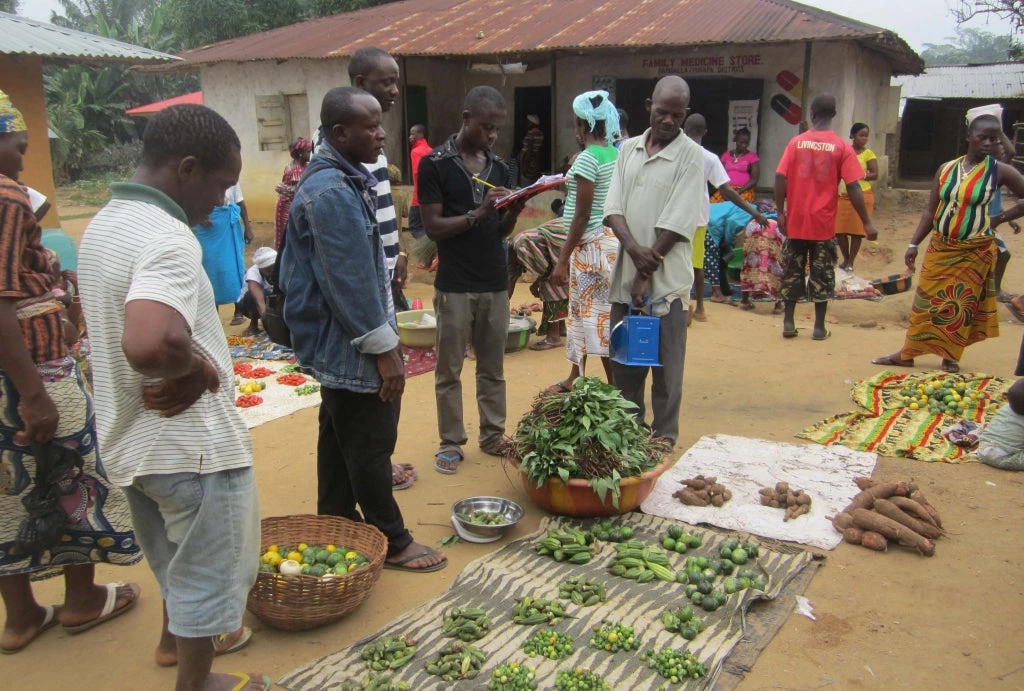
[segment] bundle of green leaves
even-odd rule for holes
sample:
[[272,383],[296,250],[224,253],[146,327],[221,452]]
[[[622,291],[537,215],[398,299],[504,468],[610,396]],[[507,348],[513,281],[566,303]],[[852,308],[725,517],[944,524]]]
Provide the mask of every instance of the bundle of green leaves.
[[543,392],[536,398],[531,410],[520,420],[509,450],[510,458],[519,464],[528,479],[539,487],[555,476],[566,482],[573,478],[586,479],[603,502],[610,492],[613,504],[617,507],[621,492],[619,483],[622,478],[641,475],[658,465],[670,446],[666,441],[653,438],[649,429],[639,423],[635,415],[636,405],[623,398],[618,389],[596,378],[580,376],[568,393]]

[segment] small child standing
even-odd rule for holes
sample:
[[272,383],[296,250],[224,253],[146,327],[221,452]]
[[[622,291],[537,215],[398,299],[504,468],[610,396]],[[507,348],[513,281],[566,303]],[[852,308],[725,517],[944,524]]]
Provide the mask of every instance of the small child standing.
[[977,455],[981,462],[994,467],[1007,470],[1024,470],[1024,379],[1019,379],[1007,392],[1008,404],[997,411],[992,420],[981,433]]

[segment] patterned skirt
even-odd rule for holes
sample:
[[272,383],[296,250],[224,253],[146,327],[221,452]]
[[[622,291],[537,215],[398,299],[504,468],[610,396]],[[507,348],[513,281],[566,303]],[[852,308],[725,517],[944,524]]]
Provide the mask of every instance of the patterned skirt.
[[750,293],[751,298],[768,298],[779,301],[779,290],[784,269],[781,262],[783,242],[773,222],[768,228],[762,228],[755,223],[754,230],[748,230],[744,245],[744,258],[741,273],[741,288],[744,293]]
[[0,370],[0,576],[30,573],[35,581],[61,574],[63,566],[104,562],[119,565],[139,563],[143,555],[133,533],[128,505],[122,491],[108,482],[98,453],[93,406],[84,377],[71,356],[37,366],[41,379],[60,416],[54,442],[76,449],[84,461],[83,468],[67,481],[74,488],[60,500],[68,518],[66,531],[58,545],[48,550],[30,554],[11,554],[18,530],[27,513],[22,501],[35,486],[36,464],[30,448],[14,444],[14,434],[24,428],[18,409],[20,397],[10,378]]
[[[753,204],[755,200],[755,192],[753,189],[749,189],[739,194],[741,198],[749,203]],[[710,203],[719,203],[727,201],[717,189],[709,198]]]
[[581,366],[587,356],[607,357],[609,353],[610,323],[610,280],[620,245],[610,228],[605,227],[601,236],[581,243],[574,252],[570,266],[569,297],[569,312],[567,324],[567,360]]
[[564,286],[555,284],[548,280],[565,242],[567,230],[561,218],[556,218],[536,228],[525,231],[516,236],[513,242],[509,265],[510,280],[514,283],[524,271],[529,271],[538,277],[535,283],[535,294],[542,300],[544,307],[541,323],[538,333],[544,335],[547,324],[564,320],[567,316],[568,302],[568,289]]

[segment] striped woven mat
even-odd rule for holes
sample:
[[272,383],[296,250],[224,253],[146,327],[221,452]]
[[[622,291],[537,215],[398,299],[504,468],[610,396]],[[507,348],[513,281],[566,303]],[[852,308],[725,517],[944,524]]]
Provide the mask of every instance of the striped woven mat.
[[[943,436],[944,431],[964,419],[980,424],[987,423],[1005,400],[1005,393],[1011,382],[1002,378],[979,373],[948,374],[937,371],[915,372],[907,375],[885,371],[869,379],[858,382],[851,391],[852,400],[866,410],[837,414],[815,424],[795,436],[825,445],[841,445],[857,450],[877,453],[881,455],[912,458],[921,461],[957,463],[976,461],[970,450],[954,445]],[[947,380],[964,384],[966,388],[965,399],[967,406],[962,415],[932,414],[926,407],[914,411],[905,402],[901,392],[908,389],[916,392],[918,387]]]
[[[723,678],[747,670],[757,652],[766,645],[792,607],[791,597],[785,604],[787,613],[774,612],[772,625],[756,630],[759,646],[738,665],[722,665],[741,640],[752,635],[745,622],[751,605],[765,599],[775,600],[785,587],[798,583],[800,593],[809,585],[813,554],[792,545],[754,538],[761,545],[760,556],[746,565],[765,573],[769,580],[766,593],[750,589],[731,595],[724,606],[711,613],[695,608],[706,629],[691,642],[666,631],[658,618],[665,609],[686,605],[683,586],[656,580],[644,585],[611,575],[605,567],[615,552],[613,544],[605,543],[590,564],[576,566],[536,555],[536,545],[547,530],[566,525],[585,530],[591,523],[551,517],[542,521],[539,532],[510,543],[501,550],[468,564],[445,593],[400,616],[375,634],[290,672],[276,683],[292,691],[337,688],[344,680],[365,678],[369,671],[359,654],[362,646],[384,635],[410,636],[419,640],[416,658],[393,675],[393,679],[408,682],[411,689],[485,689],[491,673],[501,663],[516,662],[534,667],[539,689],[552,689],[557,670],[581,667],[601,675],[613,689],[643,690],[660,688],[666,681],[640,659],[639,652],[652,647],[658,651],[667,646],[692,652],[708,669],[708,676],[671,688],[686,689],[709,689],[722,677],[726,687],[734,685]],[[604,582],[609,599],[593,608],[565,605],[573,618],[558,620],[553,627],[574,637],[575,652],[561,661],[526,656],[520,646],[538,627],[517,625],[512,620],[513,605],[523,597],[557,599],[559,582],[579,575]],[[427,673],[424,664],[455,639],[441,637],[443,613],[451,607],[484,607],[493,624],[489,633],[474,645],[486,652],[489,657],[477,679],[449,684]],[[610,653],[588,647],[591,631],[605,619],[633,627],[641,642],[641,651]],[[634,538],[655,545],[670,526],[680,523],[637,513],[621,519],[634,528]],[[686,531],[703,537],[703,547],[671,558],[673,570],[681,569],[688,555],[717,555],[721,541],[737,534],[686,526]]]

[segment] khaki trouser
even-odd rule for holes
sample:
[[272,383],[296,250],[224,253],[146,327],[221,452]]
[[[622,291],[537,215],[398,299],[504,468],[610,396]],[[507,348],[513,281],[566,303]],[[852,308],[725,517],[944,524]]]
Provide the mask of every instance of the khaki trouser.
[[460,452],[467,439],[463,418],[461,373],[467,344],[472,344],[476,359],[476,388],[479,417],[479,443],[481,447],[492,447],[502,441],[505,429],[506,405],[506,388],[503,371],[504,352],[509,324],[509,299],[506,291],[482,293],[452,293],[435,291],[434,306],[437,321],[435,387],[440,444],[439,452]]

